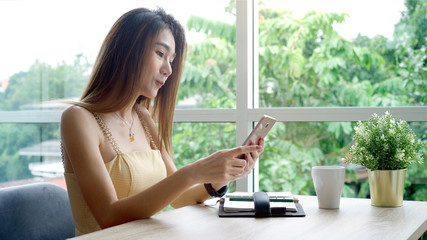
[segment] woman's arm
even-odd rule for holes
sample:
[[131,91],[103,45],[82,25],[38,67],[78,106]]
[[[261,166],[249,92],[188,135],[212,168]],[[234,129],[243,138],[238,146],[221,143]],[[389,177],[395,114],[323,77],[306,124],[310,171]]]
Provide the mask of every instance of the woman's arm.
[[[190,188],[181,195],[174,201],[171,204],[172,207],[177,208],[189,205],[203,202],[211,197],[207,192],[202,182]],[[252,143],[249,145],[257,147],[257,150],[244,154],[246,159],[245,165],[240,174],[234,175],[232,180],[245,177],[251,172],[254,166],[256,161],[263,150],[264,144],[264,140],[261,138],[258,143],[258,147]],[[173,160],[171,158],[164,150],[162,154],[166,167],[168,171],[168,175],[173,173],[177,171],[176,167]],[[204,183],[211,183],[214,189],[218,190],[229,183],[229,181],[218,182],[210,181]],[[202,159],[192,164],[204,164],[204,159]],[[214,157],[215,153],[208,158]],[[221,165],[217,166],[221,168]],[[240,155],[236,155],[235,157]]]
[[[172,207],[177,208],[189,205],[203,202],[211,197],[207,192],[205,188],[203,183],[201,183],[191,187],[181,195],[174,201],[171,204]],[[247,176],[252,170],[255,164],[256,160],[263,151],[264,143],[264,139],[261,138],[258,143],[259,148],[245,155],[246,160],[246,164],[244,168],[244,172],[238,175],[234,176],[233,180]],[[145,121],[148,125],[149,130],[154,139],[158,142],[159,135],[155,124],[148,110],[143,107],[139,107],[139,111],[141,111]],[[176,165],[173,160],[167,152],[163,148],[162,153],[162,157],[164,161],[167,171],[168,176],[172,174],[177,171]],[[211,183],[214,189],[218,190],[229,183],[229,181],[224,181],[220,182],[205,182],[207,183]],[[256,145],[252,141],[249,145]],[[220,164],[219,167],[223,167]]]
[[64,148],[64,152],[72,167],[71,171],[75,174],[84,198],[97,222],[103,228],[109,227],[137,219],[148,218],[170,204],[189,189],[199,183],[210,182],[229,182],[244,172],[245,160],[235,158],[234,156],[257,150],[256,146],[239,147],[227,150],[222,150],[206,158],[184,167],[177,171],[168,171],[168,177],[142,192],[123,199],[118,199],[111,179],[105,167],[103,157],[100,150],[101,143],[105,140],[102,132],[92,114],[83,108],[71,107],[64,112],[61,121],[61,131]]

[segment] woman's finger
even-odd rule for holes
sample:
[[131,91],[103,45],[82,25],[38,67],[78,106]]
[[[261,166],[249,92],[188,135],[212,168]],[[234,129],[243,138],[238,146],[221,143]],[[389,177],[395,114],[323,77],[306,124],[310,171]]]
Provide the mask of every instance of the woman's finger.
[[254,151],[257,151],[262,149],[262,147],[257,145],[251,145],[249,146],[240,146],[229,150],[228,153],[232,156],[234,157]]
[[250,153],[251,157],[255,160],[258,159],[259,155],[260,155],[258,151],[255,151]]
[[260,138],[258,142],[258,145],[262,147],[262,149],[258,150],[257,149],[258,153],[259,153],[263,152],[265,143],[265,140],[262,138]]
[[243,159],[238,159],[234,158],[233,160],[232,158],[231,165],[233,167],[243,168],[247,165],[245,160]]

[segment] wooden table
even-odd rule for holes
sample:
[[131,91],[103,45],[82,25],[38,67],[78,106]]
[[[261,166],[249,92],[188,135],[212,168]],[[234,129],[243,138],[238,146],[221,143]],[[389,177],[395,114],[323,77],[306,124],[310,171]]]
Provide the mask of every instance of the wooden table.
[[427,229],[427,202],[413,201],[404,201],[403,206],[394,208],[383,208],[371,206],[369,199],[342,198],[340,208],[336,210],[318,209],[316,196],[298,196],[305,211],[307,217],[287,218],[218,218],[218,208],[201,205],[190,206],[155,215],[150,219],[138,220],[75,238],[75,240],[92,239],[113,239],[117,240],[134,239],[216,239],[238,239],[253,240],[298,239],[342,239],[346,240],[357,239],[418,239]]

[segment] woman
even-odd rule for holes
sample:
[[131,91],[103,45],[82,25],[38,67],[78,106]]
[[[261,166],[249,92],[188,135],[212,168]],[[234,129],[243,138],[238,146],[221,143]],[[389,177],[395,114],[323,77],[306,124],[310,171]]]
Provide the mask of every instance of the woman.
[[[246,176],[252,169],[255,161],[263,150],[263,139],[256,145],[235,148],[220,151],[177,170],[172,158],[171,140],[174,109],[186,52],[186,43],[183,28],[172,16],[168,15],[161,9],[154,11],[142,8],[129,11],[119,18],[106,37],[94,66],[92,74],[80,101],[63,112],[61,123],[62,147],[66,181],[76,227],[76,236],[137,219],[148,218],[170,204],[174,207],[178,207],[203,202],[211,196],[220,196],[224,194],[230,181]],[[243,154],[245,159],[237,158]]]

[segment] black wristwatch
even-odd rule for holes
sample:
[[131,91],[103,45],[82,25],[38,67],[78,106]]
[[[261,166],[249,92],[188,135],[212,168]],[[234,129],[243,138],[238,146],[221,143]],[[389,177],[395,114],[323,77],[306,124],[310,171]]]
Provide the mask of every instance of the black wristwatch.
[[228,184],[224,186],[217,191],[216,191],[210,183],[205,183],[204,186],[209,195],[213,196],[214,197],[223,197],[226,193],[227,192],[229,187]]

